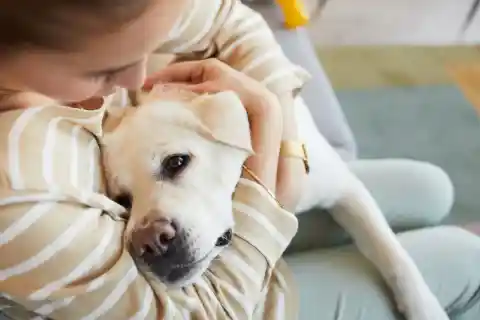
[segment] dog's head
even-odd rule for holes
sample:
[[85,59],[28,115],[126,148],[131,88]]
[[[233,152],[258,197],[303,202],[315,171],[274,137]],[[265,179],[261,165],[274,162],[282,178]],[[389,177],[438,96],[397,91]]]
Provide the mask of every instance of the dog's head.
[[222,249],[230,243],[234,226],[232,211],[232,195],[241,174],[242,164],[251,152],[250,134],[248,120],[245,110],[239,99],[231,92],[199,96],[154,95],[136,108],[127,108],[121,115],[113,116],[115,128],[105,134],[102,142],[107,181],[112,197],[126,196],[131,199],[131,211],[126,230],[126,243],[139,266],[144,270],[154,275],[166,285],[182,286],[190,283],[203,272]]

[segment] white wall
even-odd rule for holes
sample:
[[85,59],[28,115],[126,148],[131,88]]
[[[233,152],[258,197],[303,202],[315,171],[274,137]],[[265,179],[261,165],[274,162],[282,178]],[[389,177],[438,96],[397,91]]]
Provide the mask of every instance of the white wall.
[[[324,45],[355,44],[444,44],[472,42],[480,43],[480,11],[472,25],[463,36],[460,31],[464,19],[473,0],[329,0],[326,6],[319,17],[310,23],[309,29],[315,43]],[[316,0],[305,0],[309,6]]]

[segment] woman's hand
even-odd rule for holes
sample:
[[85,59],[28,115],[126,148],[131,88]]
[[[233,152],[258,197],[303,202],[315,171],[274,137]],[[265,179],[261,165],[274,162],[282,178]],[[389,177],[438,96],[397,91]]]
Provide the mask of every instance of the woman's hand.
[[152,86],[160,83],[181,85],[185,89],[198,93],[215,93],[228,90],[236,92],[247,110],[249,116],[260,116],[264,112],[268,113],[274,111],[273,109],[279,109],[278,103],[274,103],[277,97],[261,84],[248,76],[232,68],[226,64],[216,59],[206,59],[208,60],[193,61],[174,63],[169,65],[160,71],[149,77],[145,83],[144,89],[149,90]]
[[153,86],[160,83],[167,84],[175,84],[197,93],[214,93],[224,91],[235,91],[240,98],[249,116],[252,139],[252,144],[255,154],[248,159],[246,164],[262,181],[269,189],[275,192],[280,145],[282,137],[282,111],[276,96],[260,83],[216,59],[173,63],[147,79],[144,87],[147,91]]

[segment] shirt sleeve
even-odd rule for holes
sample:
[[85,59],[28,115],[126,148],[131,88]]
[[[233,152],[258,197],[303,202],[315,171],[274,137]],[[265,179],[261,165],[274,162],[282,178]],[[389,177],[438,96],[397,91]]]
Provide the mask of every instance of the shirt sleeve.
[[310,76],[305,70],[294,64],[286,57],[271,30],[261,15],[243,4],[238,0],[190,0],[189,10],[180,18],[170,34],[169,40],[159,48],[158,53],[174,53],[186,59],[217,58],[261,82],[278,95],[286,93],[291,93],[295,96],[301,89]]
[[192,316],[196,319],[247,319],[252,314],[269,279],[273,268],[297,230],[297,221],[294,215],[280,208],[261,187],[251,181],[242,179],[239,184],[234,197],[235,235],[232,245],[225,250],[196,284],[178,291],[167,290],[158,283],[148,282],[138,270],[122,242],[124,222],[116,221],[97,208],[78,203],[53,201],[46,194],[6,192],[0,194],[0,291],[7,298],[39,315],[55,319],[182,319]]

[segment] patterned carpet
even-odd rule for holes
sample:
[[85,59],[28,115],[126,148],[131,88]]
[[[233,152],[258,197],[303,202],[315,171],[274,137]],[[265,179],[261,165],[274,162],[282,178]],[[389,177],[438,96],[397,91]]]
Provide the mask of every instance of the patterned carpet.
[[455,186],[456,194],[456,202],[452,213],[446,223],[467,224],[480,220],[480,124],[478,114],[475,109],[480,112],[480,50],[476,47],[391,47],[348,47],[319,50],[319,56],[335,88],[340,101],[358,141],[360,156],[364,158],[393,157],[405,157],[428,161],[439,165],[449,173]]

